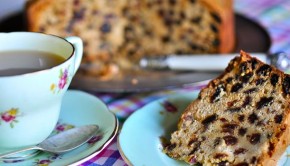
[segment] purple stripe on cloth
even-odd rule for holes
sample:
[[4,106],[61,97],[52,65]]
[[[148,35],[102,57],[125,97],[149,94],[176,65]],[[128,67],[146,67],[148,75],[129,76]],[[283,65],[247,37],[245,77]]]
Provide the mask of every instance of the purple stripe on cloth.
[[290,54],[290,47],[285,44],[290,42],[289,32],[290,18],[290,0],[264,0],[260,1],[240,0],[235,0],[235,10],[240,13],[260,23],[264,27],[266,28],[272,38],[273,44],[269,51],[273,53],[283,51]]
[[107,166],[111,165],[115,165],[113,164],[119,159],[120,155],[121,154],[117,151],[113,152],[113,153],[107,161],[106,159],[106,162],[102,165],[109,165]]
[[117,148],[117,142],[116,144],[117,138],[115,138],[108,146],[107,148],[106,148],[100,153],[94,157],[90,160],[87,161],[80,165],[81,166],[114,166],[112,165],[121,166],[127,166],[127,165],[123,160]]
[[201,89],[204,85],[203,83],[203,85],[195,86],[187,86],[186,88],[182,89],[169,90],[163,91],[156,93],[157,92],[151,93],[143,93],[137,94],[130,96],[127,98],[116,101],[109,104],[109,109],[116,114],[116,116],[120,118],[124,118],[128,117],[131,113],[139,109],[145,105],[155,100],[165,97],[172,94],[188,92]]

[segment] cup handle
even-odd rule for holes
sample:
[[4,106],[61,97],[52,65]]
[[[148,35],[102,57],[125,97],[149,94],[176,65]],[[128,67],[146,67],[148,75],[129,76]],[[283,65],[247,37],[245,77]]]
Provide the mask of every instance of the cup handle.
[[72,36],[64,38],[74,46],[75,59],[74,64],[74,74],[76,73],[81,63],[82,58],[83,54],[83,43],[81,39],[81,38],[74,36]]

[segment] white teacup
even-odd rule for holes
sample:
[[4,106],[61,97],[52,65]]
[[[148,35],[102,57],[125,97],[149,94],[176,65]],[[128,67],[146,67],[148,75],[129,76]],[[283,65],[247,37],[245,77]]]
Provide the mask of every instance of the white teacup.
[[[39,33],[27,32],[14,32],[10,33],[0,33],[0,151],[4,149],[18,148],[26,146],[38,144],[50,135],[54,128],[58,120],[63,96],[67,89],[81,62],[83,50],[82,42],[80,38],[76,37],[69,37],[65,39],[56,36]],[[49,54],[44,56],[51,56],[55,54],[63,58],[59,65],[53,62],[49,62],[52,66],[44,70],[42,65],[46,63],[46,59],[35,58],[24,55],[30,52],[45,52]]]

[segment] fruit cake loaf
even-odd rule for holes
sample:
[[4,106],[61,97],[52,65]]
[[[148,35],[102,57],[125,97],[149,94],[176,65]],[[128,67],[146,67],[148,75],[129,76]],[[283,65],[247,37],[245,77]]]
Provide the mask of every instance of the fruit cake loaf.
[[84,42],[84,53],[83,64],[87,64],[90,72],[99,75],[106,75],[117,70],[112,70],[113,63],[124,68],[130,68],[143,56],[147,55],[152,56],[156,56],[173,53],[179,54],[208,53],[225,53],[233,51],[235,42],[232,0],[69,0],[30,0],[27,4],[26,10],[28,30],[47,33],[65,37],[65,36],[76,35],[81,37]]
[[290,92],[290,75],[285,74],[274,67],[263,63],[257,59],[252,57],[246,53],[241,51],[241,56],[233,59],[225,70],[224,74],[213,80],[201,91],[197,99],[190,104],[180,118],[178,125],[178,129],[172,133],[170,143],[164,147],[164,152],[176,159],[185,161],[191,164],[212,165],[225,166],[223,165],[239,166],[256,165],[271,166],[276,165],[279,158],[286,149],[290,140],[289,135],[289,120],[290,116],[289,112]]

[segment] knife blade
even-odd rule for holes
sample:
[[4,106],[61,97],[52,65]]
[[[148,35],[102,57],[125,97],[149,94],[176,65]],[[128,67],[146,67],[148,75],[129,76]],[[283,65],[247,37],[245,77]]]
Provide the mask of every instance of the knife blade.
[[[230,61],[235,57],[240,55],[237,53],[233,53],[231,54],[221,54],[191,55],[173,55],[175,54],[170,55],[155,57],[145,57],[140,60],[139,64],[142,68],[149,69],[164,69],[177,70],[210,71],[221,71],[225,69]],[[273,65],[282,70],[288,70],[290,67],[290,57],[283,52],[274,54],[258,53],[250,53],[250,55],[257,58],[263,62],[268,64]]]

